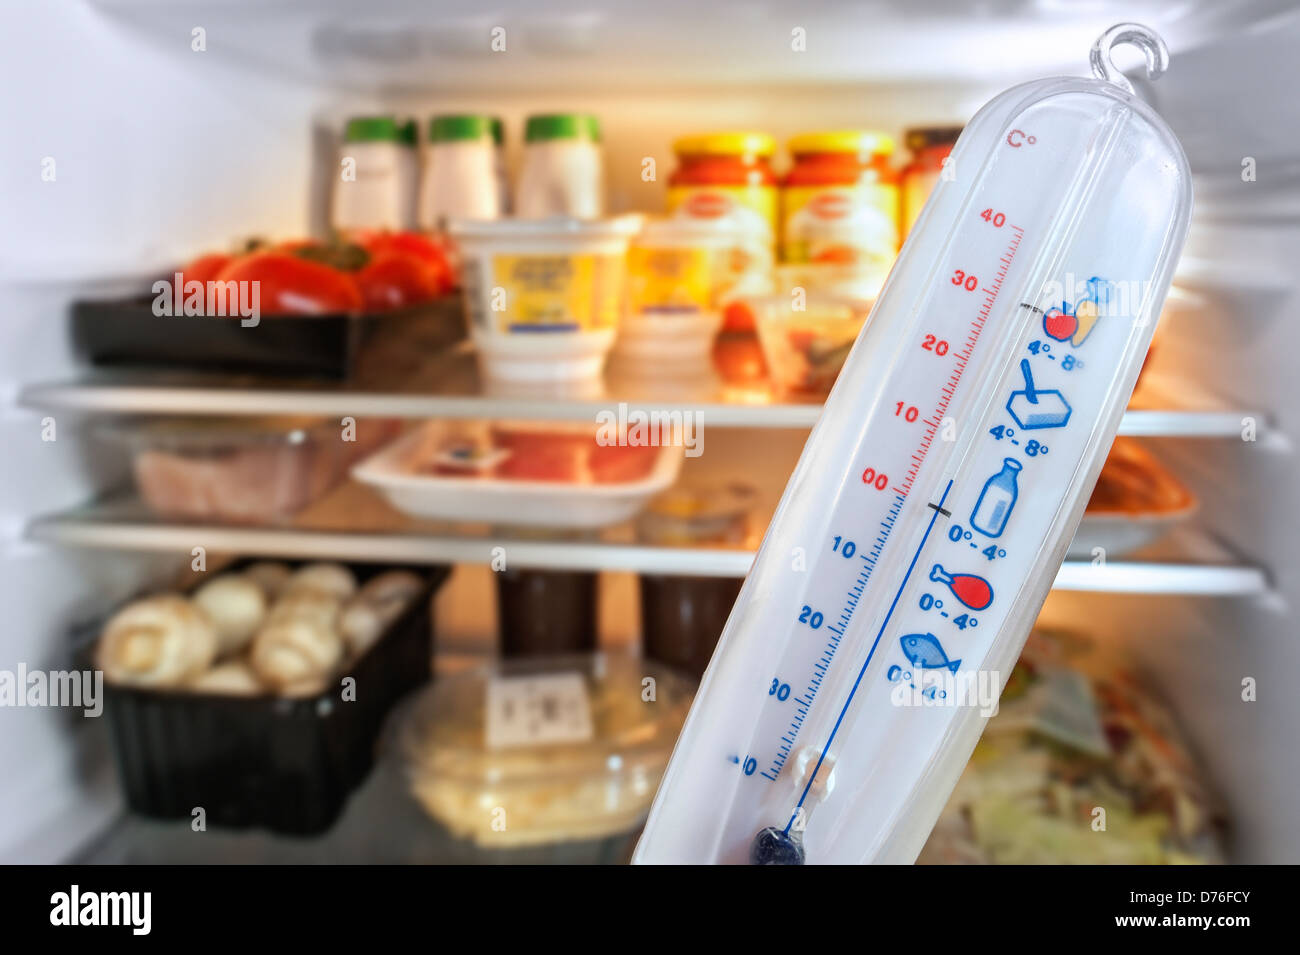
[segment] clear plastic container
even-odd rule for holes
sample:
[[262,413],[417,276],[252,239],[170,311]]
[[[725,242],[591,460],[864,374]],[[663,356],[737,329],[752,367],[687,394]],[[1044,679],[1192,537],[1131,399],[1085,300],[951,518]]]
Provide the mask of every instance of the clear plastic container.
[[825,397],[830,391],[870,312],[871,303],[856,299],[813,293],[804,297],[802,309],[796,308],[794,299],[788,295],[748,298],[744,300],[755,316],[758,335],[772,382],[778,394],[793,397]]
[[164,518],[251,524],[277,523],[287,520],[340,482],[353,462],[396,434],[399,424],[391,419],[359,419],[351,429],[332,419],[294,417],[168,418],[117,421],[97,428],[96,435],[127,447],[132,454],[134,478],[141,497],[150,510]]
[[396,742],[413,795],[433,817],[454,835],[485,849],[505,849],[627,836],[642,823],[690,702],[690,686],[659,665],[623,655],[596,655],[510,661],[441,679],[416,699],[397,729]]
[[479,353],[485,377],[509,380],[538,381],[590,378],[599,375],[615,337],[625,295],[626,256],[629,239],[640,229],[640,217],[628,216],[590,222],[567,218],[489,222],[453,221],[449,231],[459,247],[465,308],[470,334]]
[[671,362],[706,359],[722,321],[719,297],[727,282],[732,248],[738,239],[735,229],[717,221],[676,218],[648,221],[629,248],[627,310],[619,331],[617,348],[620,357]]

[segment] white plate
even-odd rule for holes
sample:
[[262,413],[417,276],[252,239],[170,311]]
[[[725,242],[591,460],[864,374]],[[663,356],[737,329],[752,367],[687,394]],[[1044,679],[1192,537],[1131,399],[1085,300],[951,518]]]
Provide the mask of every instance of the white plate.
[[1067,559],[1092,560],[1094,548],[1102,548],[1107,559],[1123,557],[1152,543],[1196,512],[1195,504],[1181,510],[1157,514],[1085,514],[1067,552]]
[[416,517],[559,528],[595,528],[620,523],[634,517],[652,497],[674,484],[682,462],[682,450],[677,447],[661,447],[652,472],[642,480],[624,483],[582,485],[551,481],[528,481],[421,474],[412,473],[405,465],[413,448],[423,439],[423,429],[417,429],[354,467],[351,474],[357,480],[377,488],[397,510]]

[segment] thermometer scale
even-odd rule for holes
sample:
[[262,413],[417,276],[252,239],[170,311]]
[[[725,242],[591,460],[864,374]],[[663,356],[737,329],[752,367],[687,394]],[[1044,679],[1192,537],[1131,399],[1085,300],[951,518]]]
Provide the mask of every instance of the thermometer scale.
[[1016,87],[995,98],[972,119],[952,153],[947,170],[913,229],[807,443],[738,599],[674,752],[635,855],[636,862],[829,863],[914,861],[976,743],[1051,585],[1110,446],[1141,366],[1187,229],[1191,200],[1189,171],[1177,140],[1110,62],[1110,46],[1127,41],[1143,49],[1152,79],[1168,66],[1160,37],[1138,24],[1122,24],[1106,32],[1093,48],[1094,79],[1053,78]]

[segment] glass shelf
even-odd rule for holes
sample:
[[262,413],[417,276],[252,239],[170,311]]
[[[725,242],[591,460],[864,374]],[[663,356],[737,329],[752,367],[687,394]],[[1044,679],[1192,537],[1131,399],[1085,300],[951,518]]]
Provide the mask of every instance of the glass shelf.
[[[603,379],[581,386],[507,386],[481,380],[472,350],[464,344],[408,363],[406,369],[386,369],[347,383],[279,381],[248,377],[149,372],[96,373],[77,380],[29,385],[20,393],[20,404],[36,410],[85,414],[290,415],[467,419],[516,419],[594,421],[597,415],[626,405],[627,411],[691,412],[708,427],[811,429],[820,415],[822,403],[778,400],[765,384],[730,385],[709,365],[692,369],[678,367],[671,376],[647,377],[614,362]],[[1226,408],[1183,387],[1143,382],[1120,426],[1119,433],[1137,436],[1240,438],[1244,417],[1254,418],[1261,432],[1268,421],[1263,413]]]
[[[655,546],[638,542],[631,525],[619,525],[596,532],[552,532],[484,525],[415,521],[394,512],[366,488],[348,483],[290,526],[252,527],[160,521],[134,495],[122,495],[78,509],[36,518],[27,526],[27,536],[34,541],[84,548],[189,554],[196,545],[211,552],[288,558],[427,563],[489,564],[503,547],[512,566],[558,570],[616,571],[689,576],[744,577],[753,559],[753,549]],[[1096,564],[1088,560],[1065,560],[1056,578],[1055,589],[1068,591],[1201,596],[1239,596],[1263,594],[1269,589],[1267,575],[1192,526],[1182,526],[1152,545],[1124,558]]]

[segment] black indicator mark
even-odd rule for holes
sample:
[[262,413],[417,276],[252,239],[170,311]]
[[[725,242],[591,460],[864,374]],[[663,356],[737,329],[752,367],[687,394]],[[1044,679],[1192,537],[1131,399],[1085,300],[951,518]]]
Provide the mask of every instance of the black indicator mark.
[[932,502],[926,505],[946,517],[951,517],[951,512],[941,506],[942,501],[939,505]]

